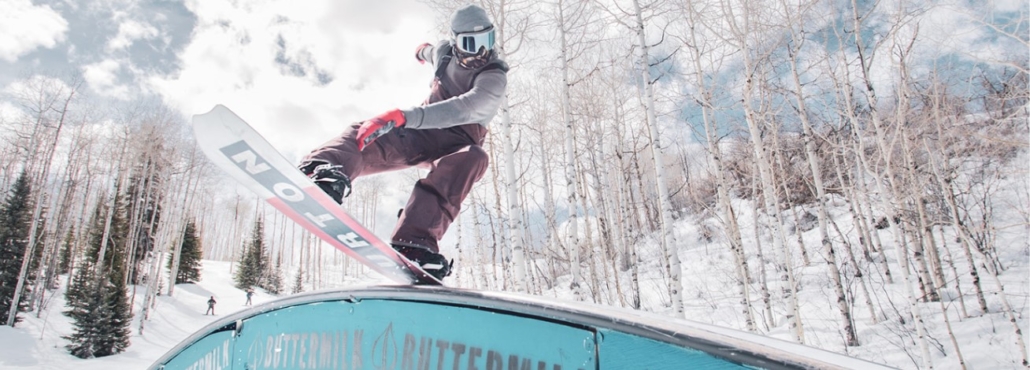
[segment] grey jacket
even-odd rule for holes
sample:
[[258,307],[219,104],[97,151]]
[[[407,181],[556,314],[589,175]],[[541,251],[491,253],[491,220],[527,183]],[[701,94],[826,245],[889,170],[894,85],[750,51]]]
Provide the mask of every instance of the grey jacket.
[[[459,66],[457,57],[448,58],[447,66],[438,69],[443,76],[436,76],[434,90],[438,87],[449,93],[450,97],[436,102],[431,96],[422,106],[401,110],[407,120],[404,127],[412,129],[439,129],[468,124],[477,123],[486,127],[495,116],[505,96],[507,80],[506,76],[507,66],[503,61],[498,60],[495,52],[494,61],[481,68],[469,70]],[[436,45],[423,48],[416,57],[420,60],[429,62],[436,67],[453,48],[446,39]],[[500,64],[501,68],[489,67]]]

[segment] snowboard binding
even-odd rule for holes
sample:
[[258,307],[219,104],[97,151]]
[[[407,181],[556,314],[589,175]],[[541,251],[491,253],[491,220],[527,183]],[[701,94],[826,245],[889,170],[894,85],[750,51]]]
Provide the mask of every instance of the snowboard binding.
[[328,162],[319,160],[310,160],[301,164],[299,168],[302,172],[314,181],[316,185],[331,197],[336,203],[342,203],[342,199],[350,195],[352,186],[351,181],[347,175],[342,172],[343,167],[338,165],[333,165]]
[[433,252],[426,248],[401,245],[395,243],[391,245],[397,252],[419,266],[423,270],[430,275],[441,281],[445,277],[450,275],[453,265],[453,259],[449,260],[443,255]]

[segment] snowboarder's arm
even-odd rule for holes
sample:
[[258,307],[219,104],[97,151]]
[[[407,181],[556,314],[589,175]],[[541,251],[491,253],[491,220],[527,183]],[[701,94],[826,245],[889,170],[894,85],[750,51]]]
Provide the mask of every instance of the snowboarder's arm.
[[427,61],[434,63],[434,55],[435,47],[429,43],[425,43],[416,48],[416,58],[419,62],[423,64]]
[[505,71],[498,69],[483,71],[475,80],[471,90],[463,94],[438,102],[418,107],[402,110],[407,121],[406,127],[414,129],[437,129],[473,123],[478,123],[486,126],[495,115],[503,100],[507,82]]

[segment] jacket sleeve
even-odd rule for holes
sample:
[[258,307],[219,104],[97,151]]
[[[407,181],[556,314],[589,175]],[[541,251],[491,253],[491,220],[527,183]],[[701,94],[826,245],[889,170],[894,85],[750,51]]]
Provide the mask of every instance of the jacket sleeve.
[[502,70],[496,69],[482,72],[475,80],[471,90],[463,94],[438,102],[418,107],[402,110],[406,119],[405,127],[415,129],[438,129],[473,123],[479,123],[486,126],[496,114],[504,98],[507,82],[506,73]]
[[435,55],[434,55],[436,48],[434,45],[429,44],[428,46],[418,50],[416,54],[416,59],[421,62],[428,62],[431,64],[435,64]]
[[442,46],[447,44],[450,42],[446,40],[440,40],[436,45],[432,44],[418,51],[416,55],[416,59],[423,62],[428,62],[434,66],[439,62],[441,56],[436,54],[438,51],[443,50]]

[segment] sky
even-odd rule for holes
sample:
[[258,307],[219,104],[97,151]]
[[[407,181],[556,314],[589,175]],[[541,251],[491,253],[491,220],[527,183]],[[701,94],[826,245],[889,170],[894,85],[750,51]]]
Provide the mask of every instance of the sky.
[[155,96],[187,117],[209,111],[215,104],[224,104],[250,123],[291,159],[298,158],[353,122],[364,120],[390,109],[418,105],[426,97],[433,69],[414,60],[414,51],[421,43],[438,41],[443,35],[436,13],[414,0],[349,1],[317,0],[294,1],[150,0],[104,0],[83,2],[48,0],[0,0],[0,64],[0,93],[14,82],[35,74],[80,75],[89,94],[113,101],[128,101],[145,96]]

